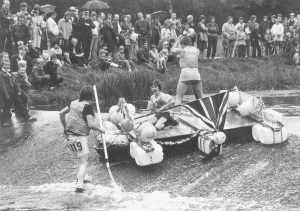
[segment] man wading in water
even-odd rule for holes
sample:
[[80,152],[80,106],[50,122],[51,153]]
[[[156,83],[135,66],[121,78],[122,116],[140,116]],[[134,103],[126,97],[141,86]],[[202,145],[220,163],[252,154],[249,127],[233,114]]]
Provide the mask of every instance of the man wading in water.
[[77,176],[76,188],[75,192],[79,193],[83,192],[83,184],[91,181],[87,176],[86,170],[87,172],[88,157],[89,151],[87,138],[91,130],[99,131],[101,133],[105,132],[95,124],[95,114],[91,105],[89,104],[92,102],[94,93],[92,86],[88,85],[81,88],[80,92],[80,96],[79,100],[74,101],[67,107],[60,111],[60,118],[64,128],[64,133],[66,136],[66,144],[75,155],[79,158],[80,166]]
[[203,98],[203,90],[202,83],[200,75],[198,68],[198,62],[200,54],[199,50],[193,46],[189,37],[185,36],[180,36],[175,43],[171,50],[171,52],[179,55],[180,59],[179,63],[181,70],[181,72],[177,87],[175,105],[181,105],[182,99],[190,85],[192,86],[196,99]]

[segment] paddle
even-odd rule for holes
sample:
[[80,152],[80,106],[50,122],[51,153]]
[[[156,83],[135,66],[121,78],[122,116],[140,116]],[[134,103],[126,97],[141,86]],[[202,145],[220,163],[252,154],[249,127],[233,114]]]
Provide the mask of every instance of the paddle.
[[[109,163],[107,150],[106,143],[106,138],[105,134],[101,134],[102,138],[104,152],[106,165],[108,173],[114,187],[121,190],[118,186],[114,179],[114,178],[110,169],[110,165]],[[94,90],[95,97],[97,110],[99,121],[100,128],[103,130],[103,126],[101,116],[100,110],[98,97],[97,92],[96,86],[95,85],[93,86]]]

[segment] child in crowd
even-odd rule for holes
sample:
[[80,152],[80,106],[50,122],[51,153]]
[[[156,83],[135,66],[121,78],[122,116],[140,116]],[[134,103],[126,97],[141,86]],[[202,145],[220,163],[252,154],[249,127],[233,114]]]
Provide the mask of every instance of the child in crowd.
[[56,55],[57,59],[58,57],[58,62],[60,62],[60,65],[61,67],[64,63],[64,58],[62,49],[60,48],[58,42],[54,42],[51,49],[50,50],[50,58],[52,55]]
[[93,100],[94,92],[92,86],[88,85],[81,88],[80,93],[79,100],[74,101],[68,106],[59,112],[61,122],[63,126],[66,139],[66,144],[71,151],[78,157],[80,163],[79,170],[77,175],[76,188],[75,192],[80,193],[84,191],[84,183],[90,182],[87,172],[88,158],[89,150],[88,145],[88,141],[87,137],[89,136],[91,130],[97,131],[101,133],[105,132],[97,126],[95,115],[93,108],[91,104]]
[[28,92],[31,86],[31,84],[28,80],[28,76],[26,72],[26,69],[27,63],[25,60],[21,60],[19,61],[18,62],[18,72],[16,73],[14,73],[14,77],[18,84],[20,88],[20,101],[28,110]]
[[33,66],[32,76],[31,78],[32,84],[37,90],[41,90],[48,87],[49,86],[50,76],[45,74],[43,68],[45,63],[43,59],[42,58],[38,58],[34,67]]
[[238,54],[238,58],[245,58],[246,44],[246,33],[244,32],[244,28],[243,26],[239,26],[237,29],[237,34],[236,45]]
[[264,41],[265,40],[264,46],[265,44],[265,55],[268,56],[272,55],[273,45],[273,37],[269,28],[268,30],[267,28]]
[[125,59],[125,50],[124,46],[120,46],[118,51],[114,56],[114,60],[119,66],[124,67],[125,67],[127,71],[132,72],[132,68],[135,71],[137,71],[136,66],[133,61],[132,61]]
[[163,89],[159,81],[156,80],[152,82],[151,90],[153,94],[150,99],[148,103],[148,109],[152,112],[156,112],[156,115],[154,116],[149,120],[148,120],[151,124],[155,125],[156,129],[160,130],[164,128],[166,126],[167,122],[174,123],[175,121],[171,116],[170,112],[166,111],[162,112],[163,110],[168,108],[174,105],[175,101],[174,101],[173,97],[160,91]]
[[11,112],[12,107],[14,104],[15,110],[20,116],[24,118],[25,121],[34,121],[37,119],[35,118],[30,116],[27,109],[24,106],[20,101],[20,97],[21,93],[20,88],[17,82],[11,74],[10,67],[10,61],[7,59],[2,59],[0,62],[1,66],[0,77],[0,100],[1,104],[0,111],[2,107],[2,112],[1,117],[2,121],[1,123],[2,127],[10,127],[11,125],[10,120],[12,115]]
[[108,53],[109,52],[103,49],[100,49],[99,54],[99,58],[98,56],[99,62],[99,66],[102,71],[106,71],[108,70],[110,66],[115,67],[119,67],[119,65],[113,62],[112,63],[112,59]]
[[136,62],[137,60],[137,56],[136,58],[137,52],[139,49],[138,44],[138,40],[139,34],[135,33],[135,29],[133,26],[130,31],[130,46],[129,55],[129,59]]
[[165,72],[167,69],[167,62],[169,54],[169,48],[168,50],[169,44],[166,40],[163,44],[163,47],[159,54],[159,58],[160,66],[162,67],[162,71]]
[[57,71],[58,69],[61,65],[56,55],[52,55],[50,59],[45,65],[43,71],[44,69],[44,73],[49,75],[50,77],[49,85],[49,89],[52,90],[56,87],[60,85],[59,84],[63,82],[65,80],[62,77],[58,75]]
[[154,43],[151,47],[151,49],[149,53],[150,55],[150,62],[154,63],[155,64],[156,64],[157,69],[161,69],[160,68],[159,53],[155,44]]

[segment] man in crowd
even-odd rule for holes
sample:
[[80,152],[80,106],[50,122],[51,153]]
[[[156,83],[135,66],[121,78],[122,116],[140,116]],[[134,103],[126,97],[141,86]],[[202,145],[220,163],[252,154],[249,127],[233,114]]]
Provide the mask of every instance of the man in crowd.
[[295,13],[290,13],[290,19],[288,20],[288,24],[289,26],[293,26],[294,25],[296,20],[295,19]]
[[71,34],[72,36],[72,27],[71,14],[68,10],[64,15],[64,18],[60,19],[58,23],[59,33],[62,37],[64,41],[63,44],[65,49],[67,49],[69,45]]
[[118,46],[123,45],[124,45],[124,39],[121,35],[122,29],[120,23],[120,19],[119,14],[115,14],[114,16],[114,20],[112,21],[113,29],[115,32],[117,40],[117,44]]
[[138,44],[140,48],[142,47],[145,42],[149,42],[150,33],[151,29],[149,24],[147,20],[145,20],[142,13],[140,11],[138,14],[138,19],[135,23],[135,27],[136,33],[140,35],[138,40]]
[[145,66],[153,70],[157,69],[156,68],[155,64],[151,63],[150,60],[150,55],[149,51],[148,44],[149,43],[145,42],[142,47],[142,48],[137,51],[137,60],[138,64],[144,65]]
[[9,10],[10,6],[10,2],[7,0],[5,1],[3,1],[2,7],[0,11],[0,29],[1,27],[0,34],[0,52],[3,52],[5,48],[5,45],[6,41],[9,37],[9,30],[12,19],[10,18],[10,14],[11,15]]
[[82,46],[82,50],[87,61],[89,59],[90,55],[90,50],[92,35],[92,29],[96,27],[95,26],[92,21],[89,17],[89,12],[90,11],[86,10],[84,11],[83,12],[83,18],[82,16],[79,20],[78,27],[79,31],[78,35],[78,39],[80,42]]
[[260,41],[261,51],[262,49],[262,54],[264,57],[265,53],[265,45],[264,45],[266,41],[265,38],[266,33],[267,29],[270,29],[270,25],[268,21],[268,16],[264,16],[262,21],[259,26]]
[[232,53],[235,45],[236,36],[236,32],[235,28],[233,24],[233,18],[234,17],[230,16],[227,18],[227,22],[223,24],[222,28],[223,40],[223,46],[224,50],[225,58],[230,58],[232,57]]

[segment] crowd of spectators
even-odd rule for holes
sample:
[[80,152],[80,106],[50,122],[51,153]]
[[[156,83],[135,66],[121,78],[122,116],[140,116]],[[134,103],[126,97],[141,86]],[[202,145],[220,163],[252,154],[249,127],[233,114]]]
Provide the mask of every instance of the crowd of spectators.
[[[192,15],[188,15],[186,20],[179,19],[175,13],[170,13],[171,18],[164,20],[162,25],[159,17],[154,17],[150,14],[144,15],[140,11],[137,15],[137,19],[134,23],[131,15],[108,14],[85,10],[80,10],[72,5],[61,19],[57,20],[57,14],[53,11],[46,14],[41,10],[41,5],[35,4],[32,11],[28,11],[28,5],[24,2],[20,4],[20,10],[15,14],[11,14],[9,0],[4,0],[0,13],[0,35],[1,71],[0,80],[1,91],[0,97],[4,99],[10,98],[7,90],[8,86],[14,85],[15,92],[9,103],[21,105],[28,111],[28,91],[31,87],[38,90],[45,89],[53,90],[65,80],[58,73],[58,68],[64,65],[88,69],[91,62],[96,62],[100,70],[107,71],[110,66],[118,67],[129,72],[138,71],[137,65],[141,65],[163,74],[167,69],[167,61],[177,60],[177,55],[172,54],[170,50],[180,35],[188,36],[192,42],[200,51],[200,59],[216,59],[218,41],[221,40],[224,58],[237,58],[257,57],[286,54],[300,68],[299,46],[300,16],[290,13],[290,17],[284,17],[280,14],[269,17],[264,16],[262,22],[258,23],[256,15],[251,16],[250,21],[245,21],[243,17],[239,17],[234,25],[234,17],[228,17],[226,23],[219,27],[214,16],[207,18],[201,14],[198,24],[194,19]],[[24,114],[24,119],[29,119],[28,115]]]

